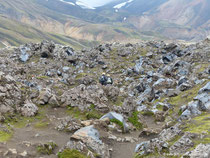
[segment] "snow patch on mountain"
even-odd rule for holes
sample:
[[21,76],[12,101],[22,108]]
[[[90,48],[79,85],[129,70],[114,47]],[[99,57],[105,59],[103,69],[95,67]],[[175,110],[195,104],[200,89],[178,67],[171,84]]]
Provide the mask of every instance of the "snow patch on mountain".
[[63,0],[60,0],[61,2],[69,4],[74,6],[76,5],[72,2],[68,2]]
[[95,8],[103,6],[109,3],[115,1],[113,0],[77,0],[76,3],[76,4],[85,9],[95,9]]
[[93,7],[90,5],[81,1],[78,1],[75,3],[84,9],[95,9],[95,7]]
[[124,2],[114,6],[113,8],[118,9],[120,9],[121,8],[129,3],[130,3],[134,0],[130,0],[126,2]]

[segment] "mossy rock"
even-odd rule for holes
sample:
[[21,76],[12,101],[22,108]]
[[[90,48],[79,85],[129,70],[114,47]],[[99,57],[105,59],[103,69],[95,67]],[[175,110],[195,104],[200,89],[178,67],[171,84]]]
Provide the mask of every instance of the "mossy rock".
[[73,150],[69,149],[65,149],[63,152],[59,152],[58,154],[58,158],[87,158],[87,156],[86,156],[80,152],[76,150],[72,149]]

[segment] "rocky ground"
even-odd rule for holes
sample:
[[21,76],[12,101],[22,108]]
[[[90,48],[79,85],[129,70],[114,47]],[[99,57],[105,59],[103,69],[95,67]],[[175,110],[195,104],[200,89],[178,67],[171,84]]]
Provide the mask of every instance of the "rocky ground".
[[[42,158],[83,158],[87,157],[94,158],[107,158],[174,157],[185,157],[206,158],[210,157],[210,68],[209,64],[210,58],[210,40],[207,39],[199,43],[187,46],[180,44],[166,44],[162,42],[152,42],[133,44],[121,44],[117,43],[100,45],[94,48],[75,51],[70,47],[59,45],[46,41],[36,44],[27,44],[18,48],[0,49],[0,157],[9,158]],[[114,84],[100,85],[99,79],[103,73],[112,78]]]

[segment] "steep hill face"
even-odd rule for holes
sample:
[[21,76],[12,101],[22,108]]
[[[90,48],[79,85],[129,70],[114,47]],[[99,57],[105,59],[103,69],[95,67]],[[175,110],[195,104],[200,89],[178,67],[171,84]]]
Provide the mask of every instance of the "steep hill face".
[[[209,4],[210,2],[207,0],[161,0],[158,1],[154,0],[149,1],[143,0],[127,0],[107,1],[103,1],[103,3],[98,4],[91,1],[86,0],[82,1],[66,0],[62,1],[58,0],[51,0],[51,2],[58,3],[62,3],[67,6],[73,8],[79,8],[83,10],[83,12],[94,13],[98,15],[98,16],[94,16],[96,18],[89,18],[93,16],[88,16],[87,16],[86,20],[99,23],[113,22],[118,22],[132,26],[140,32],[146,35],[154,35],[158,33],[173,39],[196,40],[204,38],[209,34],[209,20],[210,18],[208,12]],[[84,19],[83,15],[77,15],[78,18]],[[97,19],[99,15],[101,16],[101,20]],[[57,10],[56,9],[55,5],[53,9]],[[72,16],[74,14],[69,12]],[[103,16],[107,19],[102,18]],[[71,3],[69,4],[65,2]],[[86,5],[86,7],[83,6]]]
[[65,45],[66,44],[70,45],[76,49],[80,49],[86,47],[85,45],[81,44],[81,42],[69,37],[60,35],[54,33],[50,33],[44,32],[29,25],[24,24],[17,21],[12,20],[4,16],[1,16],[0,14],[0,47],[14,46],[18,46],[24,43],[29,42],[38,42],[44,40],[51,40],[57,43],[63,44]]
[[155,30],[153,31],[158,32],[169,37],[178,39],[179,38],[188,40],[206,38],[209,33],[209,22],[210,16],[207,10],[210,6],[210,2],[207,0],[170,0],[160,5],[155,9],[151,11],[152,10],[148,10],[144,15],[140,16],[139,17],[134,15],[134,16],[129,19],[129,22],[135,25],[139,30],[148,31]]

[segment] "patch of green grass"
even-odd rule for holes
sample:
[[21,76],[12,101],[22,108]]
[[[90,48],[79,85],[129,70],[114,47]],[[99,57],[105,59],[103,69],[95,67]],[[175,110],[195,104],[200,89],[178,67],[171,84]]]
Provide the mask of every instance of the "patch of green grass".
[[35,128],[39,128],[40,129],[48,127],[49,123],[48,121],[42,121],[44,120],[37,122],[34,126]]
[[119,96],[118,96],[117,100],[113,103],[117,106],[122,106],[123,104],[123,102],[124,98]]
[[10,114],[6,114],[5,117],[6,118],[4,123],[7,124],[9,123],[10,124],[16,128],[22,128],[26,126],[27,124],[32,122],[39,121],[45,118],[45,114],[44,109],[39,108],[40,110],[38,114],[34,117],[26,117],[16,114],[18,115],[13,115],[11,116]]
[[137,129],[142,129],[143,127],[143,126],[141,122],[139,122],[139,120],[138,116],[139,112],[135,111],[136,112],[133,112],[131,117],[128,118],[128,121],[132,123]]
[[163,111],[163,106],[159,104],[155,107],[160,111]]
[[82,112],[78,109],[80,108],[74,107],[68,107],[67,113],[75,118],[83,120],[87,120],[86,119],[85,113]]
[[47,76],[38,76],[37,79],[41,80],[48,79],[50,78]]
[[0,142],[6,142],[7,141],[12,137],[13,133],[11,131],[5,132],[7,131],[0,131]]
[[123,129],[124,127],[123,123],[116,119],[110,119],[110,122],[114,123],[118,125]]
[[154,116],[154,113],[151,111],[143,111],[139,113],[143,114],[141,115],[148,116]]
[[88,74],[84,73],[79,73],[81,74],[77,74],[76,79],[79,79],[84,77]]
[[53,154],[53,151],[57,146],[58,145],[53,142],[48,142],[50,143],[42,144],[37,146],[37,151],[42,154],[47,155],[49,155]]
[[194,140],[194,143],[197,145],[202,143],[203,144],[209,144],[210,142],[210,135],[206,136],[206,137],[202,139],[198,139]]
[[204,133],[208,133],[210,136],[210,113],[203,113],[203,114],[194,118],[189,122],[187,124],[187,128],[186,126],[185,131],[187,131],[193,133],[201,134]]
[[88,120],[91,119],[100,119],[102,116],[102,114],[101,114],[95,110],[93,110],[91,111],[86,113],[86,117]]
[[87,158],[87,156],[86,156],[77,150],[74,149],[70,150],[72,149],[66,149],[62,152],[59,152],[58,154],[58,158]]
[[204,71],[208,68],[209,64],[207,63],[195,63],[195,67],[196,65],[200,65],[200,68],[196,70],[196,73],[199,73]]
[[193,100],[194,97],[197,96],[198,92],[207,82],[204,83],[199,85],[198,85],[186,91],[180,93],[178,96],[169,98],[169,101],[168,102],[173,105],[177,105],[175,107],[177,114],[180,107],[181,106],[188,103]]
[[96,119],[98,119],[102,117],[103,115],[103,114],[99,112],[95,109],[95,105],[91,105],[90,110],[88,111],[84,111],[82,112],[79,108],[75,107],[68,107],[67,113],[75,118],[83,120]]
[[[180,93],[179,95],[174,97],[170,97],[169,96],[169,100],[167,102],[172,105],[175,105],[172,107],[174,107],[173,111],[171,111],[169,115],[172,116],[172,115],[176,117],[178,116],[176,115],[181,115],[182,111],[181,113],[180,108],[182,105],[186,105],[193,100],[193,98],[197,96],[198,95],[198,91],[205,85],[206,85],[207,81],[208,82],[210,81],[208,80],[206,81],[202,84],[197,85],[194,87],[190,89]],[[153,104],[157,103],[158,102],[164,102],[164,100],[168,98],[168,97],[163,97],[160,99],[155,100]],[[158,107],[158,109],[161,109],[161,107]]]
[[198,116],[187,122],[187,124],[185,126],[184,131],[192,133],[201,134],[205,135],[204,136],[202,139],[199,137],[194,139],[193,141],[195,145],[195,148],[198,144],[202,143],[203,144],[209,144],[210,142],[210,113],[203,113],[202,115]]

